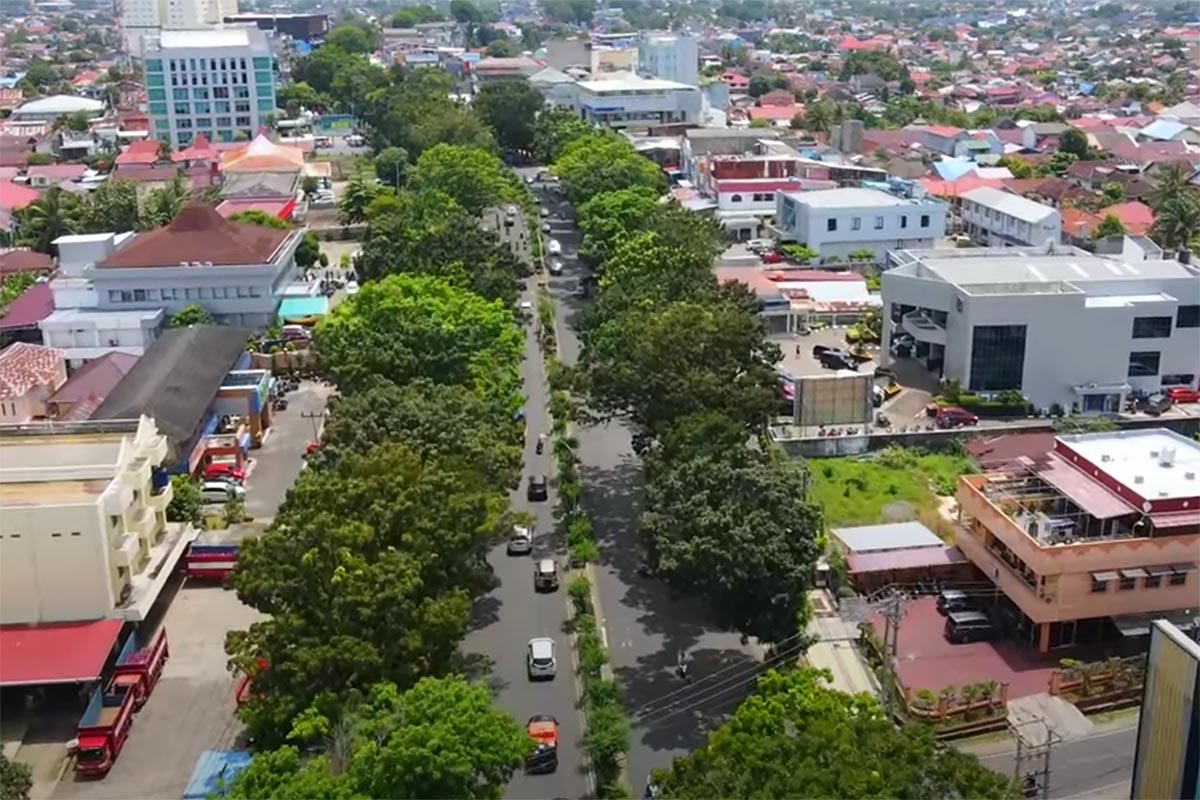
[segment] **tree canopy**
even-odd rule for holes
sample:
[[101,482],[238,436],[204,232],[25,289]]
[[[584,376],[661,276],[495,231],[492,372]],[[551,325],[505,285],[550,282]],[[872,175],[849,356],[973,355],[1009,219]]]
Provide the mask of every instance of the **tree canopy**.
[[663,797],[685,800],[720,797],[759,798],[800,797],[849,798],[915,798],[929,800],[951,797],[1012,798],[1017,796],[1009,780],[981,766],[975,757],[937,744],[928,728],[914,722],[898,730],[876,700],[864,694],[853,696],[826,688],[821,681],[822,671],[804,670],[783,674],[771,670],[759,680],[757,692],[742,703],[732,719],[710,735],[706,746],[687,756],[676,759],[671,769],[655,773]]
[[520,80],[484,84],[475,97],[473,105],[477,113],[488,123],[500,147],[521,151],[529,151],[533,147],[537,115],[545,106],[545,98],[539,90]]
[[638,153],[628,141],[611,132],[589,134],[573,140],[563,148],[561,155],[554,163],[554,169],[573,204],[580,206],[600,193],[632,188],[640,186],[660,194],[665,191],[666,183],[661,169],[654,163]]
[[507,202],[519,202],[524,196],[524,191],[511,171],[507,170],[493,151],[477,147],[439,144],[422,153],[409,174],[408,185],[413,191],[436,190],[449,196],[468,212],[477,216],[485,208]]

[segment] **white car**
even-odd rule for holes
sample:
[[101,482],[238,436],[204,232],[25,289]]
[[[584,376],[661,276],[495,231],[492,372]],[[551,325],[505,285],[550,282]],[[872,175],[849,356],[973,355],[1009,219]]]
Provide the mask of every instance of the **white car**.
[[544,637],[529,640],[527,647],[527,665],[529,678],[533,680],[544,678],[553,679],[556,674],[556,646],[553,639]]
[[509,555],[529,554],[532,551],[533,531],[532,527],[520,526],[514,526],[514,527],[507,544],[507,551]]
[[357,281],[352,280],[347,283],[345,289],[347,294],[352,296],[356,294],[360,291],[360,286]]
[[550,274],[555,276],[562,275],[564,268],[562,261],[556,259],[551,261],[549,268]]
[[547,222],[542,224],[541,229],[543,233],[550,233],[552,229],[550,223]]
[[562,245],[557,239],[550,239],[548,242],[547,247],[549,254],[553,256],[558,256],[562,254]]
[[203,483],[201,487],[201,498],[204,503],[224,503],[232,499],[244,500],[246,492],[243,486],[221,480],[211,480]]

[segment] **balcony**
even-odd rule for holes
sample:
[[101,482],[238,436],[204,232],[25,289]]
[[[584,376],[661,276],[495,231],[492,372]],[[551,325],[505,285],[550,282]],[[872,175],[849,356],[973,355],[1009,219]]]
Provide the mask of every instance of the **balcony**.
[[157,519],[153,511],[145,506],[130,512],[128,519],[128,531],[146,542],[148,546],[153,545],[158,535],[157,524]]
[[113,553],[113,559],[118,566],[123,567],[133,572],[140,560],[141,546],[137,535],[131,533],[123,536],[120,540],[118,546]]
[[901,320],[901,327],[916,340],[924,343],[945,346],[947,342],[947,336],[945,328],[935,322],[928,316],[918,311],[913,311],[903,316]]
[[168,482],[162,489],[157,492],[146,495],[145,500],[146,506],[156,513],[160,512],[164,513],[173,498],[173,485]]

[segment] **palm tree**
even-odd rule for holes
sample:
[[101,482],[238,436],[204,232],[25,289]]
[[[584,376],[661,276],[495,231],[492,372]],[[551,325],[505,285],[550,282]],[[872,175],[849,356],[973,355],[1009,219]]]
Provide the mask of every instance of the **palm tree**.
[[189,199],[189,192],[182,178],[177,175],[171,182],[160,188],[152,190],[147,196],[142,216],[143,224],[148,228],[160,227],[168,224],[183,210]]
[[1186,247],[1200,234],[1200,200],[1194,190],[1183,190],[1179,194],[1168,198],[1158,207],[1154,227],[1154,231],[1161,245],[1167,250]]
[[973,683],[962,686],[959,693],[965,707],[964,718],[969,719],[974,716],[973,705],[979,700],[983,693],[979,683]]
[[1150,205],[1158,212],[1165,203],[1187,192],[1189,188],[1190,171],[1179,163],[1172,163],[1160,171],[1155,181],[1156,185],[1154,191],[1150,197]]
[[1099,662],[1086,662],[1078,659],[1064,658],[1059,662],[1063,668],[1073,671],[1079,676],[1081,697],[1088,697],[1091,693],[1093,681],[1097,673],[1104,665]]
[[82,226],[82,204],[77,196],[56,186],[46,191],[40,198],[19,212],[19,238],[38,252],[51,254],[52,242],[61,236],[78,233]]
[[995,713],[997,696],[1000,686],[998,682],[994,680],[990,680],[979,683],[978,685],[983,695],[987,701],[987,708],[989,716]]
[[833,122],[833,115],[828,105],[823,102],[819,101],[807,107],[804,117],[804,128],[811,132],[827,133],[831,129]]
[[958,688],[952,685],[942,689],[938,696],[940,701],[939,706],[939,710],[943,716],[950,710],[953,705],[955,700],[958,696]]

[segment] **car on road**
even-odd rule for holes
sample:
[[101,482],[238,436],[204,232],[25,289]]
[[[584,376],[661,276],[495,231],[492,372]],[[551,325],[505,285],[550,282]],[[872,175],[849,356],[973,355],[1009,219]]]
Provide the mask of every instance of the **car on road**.
[[532,185],[535,181],[535,180],[534,176],[526,176],[525,181],[528,185]]
[[551,233],[552,229],[549,222],[544,222],[541,227],[542,232],[547,234]]
[[937,427],[944,429],[976,425],[979,420],[978,416],[956,406],[944,406],[937,409],[936,421]]
[[524,321],[527,322],[531,320],[533,316],[534,308],[532,301],[524,300],[519,303],[518,309],[520,318]]
[[246,491],[243,487],[232,482],[224,480],[204,481],[201,487],[201,498],[203,503],[225,503],[231,500],[244,500]]
[[525,767],[527,773],[534,774],[554,773],[558,765],[557,749],[558,745],[558,722],[552,715],[535,715],[529,718],[527,725],[527,733],[535,744],[533,752],[527,757]]
[[203,476],[206,481],[231,480],[238,484],[243,484],[246,477],[245,470],[233,464],[222,462],[217,462],[209,465],[204,471]]
[[548,499],[548,485],[546,475],[531,475],[528,480],[527,497],[529,501],[544,501]]
[[580,282],[575,288],[572,294],[575,299],[587,299],[590,294],[589,285],[585,282]]
[[1200,401],[1200,391],[1185,387],[1174,387],[1167,390],[1165,394],[1173,403],[1182,404],[1196,403]]
[[562,245],[557,239],[550,239],[547,245],[547,249],[550,255],[554,256],[558,256],[562,254]]
[[544,218],[549,217],[551,212],[548,208],[544,206],[540,208],[540,216]]
[[522,526],[519,525],[514,527],[507,544],[507,554],[512,555],[527,554],[532,551],[533,534],[534,532],[532,527]]
[[535,591],[554,591],[558,589],[559,585],[559,579],[557,569],[557,565],[553,559],[546,558],[539,560],[535,566],[534,579],[534,585]]
[[781,263],[785,260],[783,255],[775,251],[767,251],[760,254],[760,258],[764,263],[773,264],[777,264]]
[[527,647],[527,668],[529,679],[534,680],[543,678],[550,679],[555,678],[557,665],[556,658],[556,645],[552,638],[540,637],[529,640]]
[[559,276],[563,274],[564,268],[563,261],[555,259],[550,262],[548,269],[551,275]]

